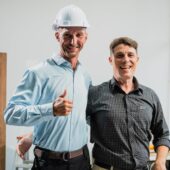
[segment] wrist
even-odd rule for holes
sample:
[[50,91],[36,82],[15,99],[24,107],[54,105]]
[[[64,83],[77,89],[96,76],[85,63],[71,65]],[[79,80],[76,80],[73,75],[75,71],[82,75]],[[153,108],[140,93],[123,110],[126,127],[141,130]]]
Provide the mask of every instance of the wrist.
[[26,137],[29,138],[31,138],[32,140],[33,135],[32,131],[31,133],[28,133]]
[[56,117],[57,115],[57,106],[55,105],[57,105],[55,100],[53,103],[53,116]]
[[60,107],[61,102],[63,102],[63,99],[60,97],[56,99],[53,103],[53,116],[59,116],[58,111],[59,105]]
[[164,159],[157,159],[156,161],[155,159],[155,164],[158,165],[165,165],[166,164],[166,160]]

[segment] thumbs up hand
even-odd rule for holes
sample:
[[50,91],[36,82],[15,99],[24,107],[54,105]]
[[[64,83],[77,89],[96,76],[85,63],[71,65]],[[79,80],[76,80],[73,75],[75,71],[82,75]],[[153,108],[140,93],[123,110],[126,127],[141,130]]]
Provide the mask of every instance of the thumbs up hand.
[[66,100],[67,92],[68,91],[64,90],[63,94],[60,95],[59,98],[54,101],[53,106],[53,112],[54,116],[66,116],[72,111],[73,103],[67,99]]

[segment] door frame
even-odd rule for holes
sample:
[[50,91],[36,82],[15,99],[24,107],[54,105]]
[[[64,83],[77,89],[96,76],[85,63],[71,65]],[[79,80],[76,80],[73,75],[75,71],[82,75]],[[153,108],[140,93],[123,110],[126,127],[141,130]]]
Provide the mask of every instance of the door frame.
[[7,54],[5,53],[1,53],[0,51],[0,137],[1,135],[0,140],[0,170],[5,170],[5,159],[6,153],[5,155],[6,147],[6,126],[4,120],[3,110],[4,110],[6,103],[6,72],[7,66],[6,68],[7,62]]

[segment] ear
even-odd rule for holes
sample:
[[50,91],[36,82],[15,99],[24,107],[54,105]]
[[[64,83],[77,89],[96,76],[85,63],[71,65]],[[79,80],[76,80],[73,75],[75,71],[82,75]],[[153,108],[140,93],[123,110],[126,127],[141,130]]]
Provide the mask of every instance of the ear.
[[110,57],[108,58],[110,63],[111,65],[113,60],[112,57],[112,56],[108,56]]
[[86,36],[86,41],[88,38],[88,33]]
[[85,41],[87,41],[88,37],[88,33],[86,33]]
[[59,41],[60,38],[58,30],[55,34],[56,39]]
[[139,62],[139,56],[137,56],[137,62]]

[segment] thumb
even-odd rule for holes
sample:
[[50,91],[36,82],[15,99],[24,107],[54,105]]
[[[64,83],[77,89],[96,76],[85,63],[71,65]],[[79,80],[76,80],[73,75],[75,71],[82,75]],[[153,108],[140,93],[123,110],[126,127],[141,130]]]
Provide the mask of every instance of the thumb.
[[65,98],[67,94],[67,90],[65,89],[63,93],[63,95],[62,93],[59,97]]
[[15,137],[18,139],[16,140],[21,140],[23,138],[20,136]]

